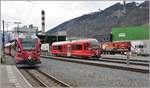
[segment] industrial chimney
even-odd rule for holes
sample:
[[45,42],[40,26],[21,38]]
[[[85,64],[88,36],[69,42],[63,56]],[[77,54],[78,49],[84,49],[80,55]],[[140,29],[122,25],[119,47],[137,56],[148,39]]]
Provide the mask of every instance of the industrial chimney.
[[42,33],[46,32],[45,31],[45,13],[43,9],[41,12],[41,19],[42,29]]
[[125,15],[126,11],[126,2],[127,1],[123,0],[123,12]]

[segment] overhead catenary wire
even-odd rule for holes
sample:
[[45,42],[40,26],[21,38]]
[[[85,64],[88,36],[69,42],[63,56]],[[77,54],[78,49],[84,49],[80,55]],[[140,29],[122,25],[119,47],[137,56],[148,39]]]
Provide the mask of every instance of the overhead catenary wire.
[[[26,20],[29,16],[35,4],[35,2],[33,2],[32,5],[24,19],[23,22],[26,22]],[[21,18],[21,14],[17,14],[17,16],[15,17],[7,17],[10,19],[15,20],[19,20],[20,19],[21,20],[20,16]],[[10,28],[14,25],[9,25],[11,26],[7,27],[8,30]],[[19,6],[18,4],[18,8],[21,8]],[[15,10],[17,11],[19,10]],[[17,13],[18,12],[16,12],[16,13]],[[21,11],[21,13],[22,13],[22,12]],[[1,26],[2,26],[2,25],[1,24]]]
[[[8,29],[12,29],[16,26],[14,26],[14,22],[18,21],[17,22],[20,20],[21,22],[21,18],[22,12],[24,10],[21,10],[20,5],[21,6],[19,2],[16,3],[15,4],[16,6],[17,4],[17,10],[13,10],[12,13],[13,11],[16,15],[15,16],[11,15],[10,15],[6,17],[5,18],[2,14],[2,17],[5,21],[4,25],[7,27],[7,32],[8,30]],[[7,9],[8,9],[11,8],[9,9],[13,8],[14,5],[9,5],[10,3],[9,4],[7,2],[8,6]],[[12,4],[13,4],[15,3],[11,3]],[[20,13],[20,9],[21,11]],[[9,22],[9,26],[8,24]],[[7,6],[7,5],[6,4],[6,6]],[[18,15],[18,13],[19,13],[19,14]],[[2,26],[2,25],[1,24],[1,26]],[[11,31],[12,31],[13,30],[11,30]]]
[[24,20],[24,22],[25,24],[27,20],[26,20],[29,16],[30,15],[32,10],[35,5],[36,1],[35,3],[34,1],[28,13],[25,17]]

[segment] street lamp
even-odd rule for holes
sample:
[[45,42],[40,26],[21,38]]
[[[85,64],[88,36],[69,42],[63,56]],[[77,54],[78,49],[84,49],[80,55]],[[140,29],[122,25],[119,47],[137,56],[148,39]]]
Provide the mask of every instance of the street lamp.
[[21,22],[14,22],[14,24],[17,24],[17,28],[19,28],[19,24],[21,24]]

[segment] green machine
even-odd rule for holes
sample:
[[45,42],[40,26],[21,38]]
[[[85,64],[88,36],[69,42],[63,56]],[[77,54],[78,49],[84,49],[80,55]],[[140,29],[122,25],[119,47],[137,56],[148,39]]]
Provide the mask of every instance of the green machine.
[[148,40],[149,38],[149,26],[127,26],[129,27],[125,26],[127,27],[116,27],[112,28],[112,40],[115,41],[121,41],[136,40]]

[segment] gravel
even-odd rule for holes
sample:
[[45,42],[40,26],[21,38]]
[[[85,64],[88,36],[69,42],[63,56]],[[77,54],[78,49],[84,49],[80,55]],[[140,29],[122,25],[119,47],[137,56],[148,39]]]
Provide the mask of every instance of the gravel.
[[[100,88],[107,87],[127,87],[135,87],[137,88],[146,87],[148,88],[149,84],[149,74],[141,73],[134,72],[121,70],[117,69],[106,68],[102,67],[88,65],[75,63],[62,61],[54,60],[50,59],[46,59],[42,58],[42,62],[41,67],[40,69],[44,70],[50,74],[63,81],[74,87],[102,87]],[[14,60],[12,57],[6,56],[7,57],[6,62],[6,64],[12,65],[14,64]]]
[[61,61],[49,59],[46,59],[42,58],[42,62],[41,67],[40,69],[44,70],[50,74],[51,74],[61,80],[69,84],[74,87],[137,87],[148,87],[149,85],[149,74],[141,73],[139,73],[127,71],[115,69],[101,67],[88,65],[75,63]]

